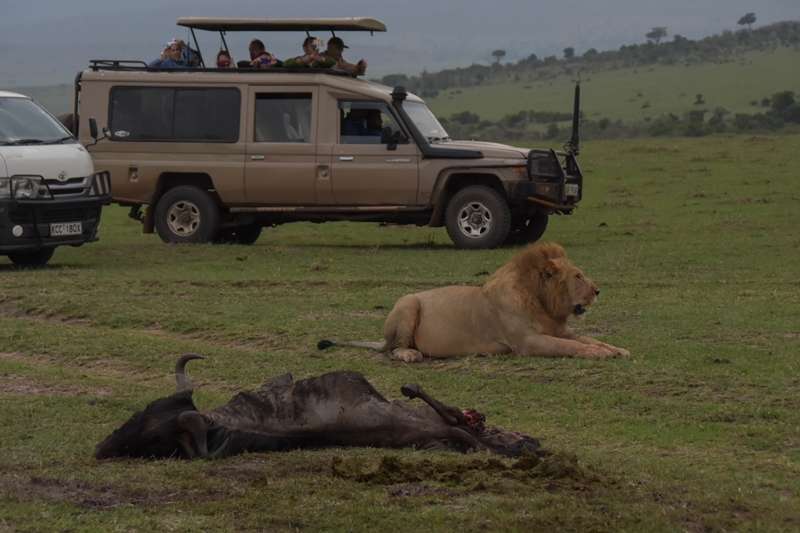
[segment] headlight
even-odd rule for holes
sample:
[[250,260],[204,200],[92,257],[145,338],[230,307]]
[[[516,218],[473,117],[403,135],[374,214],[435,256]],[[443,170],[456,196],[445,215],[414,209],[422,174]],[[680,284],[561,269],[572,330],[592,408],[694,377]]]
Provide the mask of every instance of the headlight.
[[[49,196],[47,187],[43,184],[41,176],[15,176],[10,178],[11,192],[14,199],[21,200],[29,200],[47,197]],[[0,185],[0,192],[2,188]]]

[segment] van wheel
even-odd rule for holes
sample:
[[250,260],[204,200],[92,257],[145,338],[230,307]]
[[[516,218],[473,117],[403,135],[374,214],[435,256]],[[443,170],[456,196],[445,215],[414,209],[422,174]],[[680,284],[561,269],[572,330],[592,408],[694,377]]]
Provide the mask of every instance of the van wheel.
[[538,241],[544,233],[547,227],[549,218],[547,214],[542,212],[537,211],[533,215],[522,220],[517,224],[513,225],[504,244],[511,245],[517,245],[531,243]]
[[218,207],[215,201],[208,192],[193,186],[178,186],[167,191],[157,203],[155,211],[155,225],[157,232],[162,240],[167,243],[207,243],[213,241],[219,231],[220,215]]
[[509,232],[511,223],[511,215],[509,206],[505,198],[495,190],[486,186],[475,185],[467,187],[457,192],[448,203],[445,215],[445,220],[448,233],[457,248],[474,249],[495,248],[504,242]]
[[255,243],[261,235],[262,227],[255,224],[240,226],[223,230],[219,232],[213,242],[216,244],[234,244],[251,245]]
[[32,252],[20,252],[8,254],[8,257],[15,266],[19,267],[29,267],[31,268],[42,267],[46,265],[52,257],[54,253],[55,248],[42,248]]

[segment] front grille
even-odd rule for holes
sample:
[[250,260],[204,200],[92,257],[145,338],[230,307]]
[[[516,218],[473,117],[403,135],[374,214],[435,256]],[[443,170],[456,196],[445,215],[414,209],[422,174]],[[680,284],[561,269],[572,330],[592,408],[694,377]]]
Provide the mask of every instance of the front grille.
[[45,182],[50,192],[54,198],[58,198],[83,195],[90,184],[91,177],[74,177],[62,181],[54,179],[46,179]]
[[10,218],[12,223],[19,224],[69,222],[78,221],[100,217],[100,208],[96,207],[89,208],[40,208],[35,211],[31,208],[15,208],[10,210]]

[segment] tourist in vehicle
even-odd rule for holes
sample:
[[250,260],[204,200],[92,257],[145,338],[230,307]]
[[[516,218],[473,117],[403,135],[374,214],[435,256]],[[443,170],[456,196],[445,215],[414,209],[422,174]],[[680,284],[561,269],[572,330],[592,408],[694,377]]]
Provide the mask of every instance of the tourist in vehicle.
[[234,64],[229,52],[226,50],[220,50],[217,55],[216,60],[216,67],[222,69],[233,68]]
[[169,41],[161,54],[160,58],[153,61],[148,64],[148,68],[180,68],[186,66],[181,63],[181,58],[182,50],[179,42],[173,39],[174,40]]
[[250,63],[253,68],[267,68],[278,65],[278,61],[276,57],[266,51],[266,47],[262,41],[258,39],[253,39],[249,45],[249,50],[251,61]]
[[317,37],[309,36],[303,42],[302,47],[304,54],[284,61],[284,66],[289,67],[295,67],[310,66],[323,60],[319,50],[319,45],[320,41]]
[[345,45],[341,38],[334,36],[329,39],[326,50],[320,55],[324,58],[328,58],[335,61],[334,68],[347,72],[354,76],[364,75],[367,67],[367,62],[363,59],[359,60],[356,64],[348,63],[343,57],[343,53],[344,49],[349,47]]

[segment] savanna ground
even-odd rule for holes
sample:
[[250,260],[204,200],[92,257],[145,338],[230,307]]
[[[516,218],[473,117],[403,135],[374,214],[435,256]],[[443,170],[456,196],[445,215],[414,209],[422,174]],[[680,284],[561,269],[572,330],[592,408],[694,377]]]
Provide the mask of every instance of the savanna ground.
[[[256,246],[168,246],[140,231],[120,207],[106,210],[100,242],[81,249],[58,249],[52,268],[22,272],[0,263],[0,450],[0,530],[150,530],[154,531],[331,529],[338,530],[797,530],[800,526],[800,303],[797,158],[800,137],[730,137],[590,143],[585,148],[586,197],[575,216],[552,219],[546,238],[559,242],[602,288],[602,297],[577,329],[632,350],[631,359],[600,361],[484,356],[407,365],[354,349],[314,350],[322,337],[378,339],[387,309],[404,293],[451,283],[479,284],[515,250],[456,251],[442,229],[385,227],[369,224],[290,225],[266,231]],[[289,370],[298,378],[337,369],[360,370],[387,396],[398,399],[400,384],[417,381],[443,401],[484,411],[491,423],[536,435],[555,456],[538,465],[490,457],[404,450],[338,449],[250,455],[216,461],[94,461],[93,445],[148,402],[174,390],[171,372],[177,353],[202,352],[208,359],[191,363],[190,372],[198,385],[195,397],[201,409],[226,401],[235,391]]]

